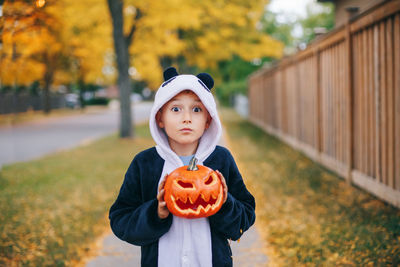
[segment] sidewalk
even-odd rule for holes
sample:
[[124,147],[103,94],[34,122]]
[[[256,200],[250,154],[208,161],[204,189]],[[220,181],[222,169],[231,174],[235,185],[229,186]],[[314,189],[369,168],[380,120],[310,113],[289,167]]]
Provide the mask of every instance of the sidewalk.
[[[123,267],[140,266],[140,247],[134,246],[118,239],[110,230],[101,241],[101,247],[98,256],[89,260],[86,265],[86,267]],[[242,237],[239,242],[232,241],[230,242],[233,255],[233,266],[248,267],[267,266],[268,259],[263,249],[266,246],[261,237],[257,228],[257,221]],[[227,146],[226,137],[223,136],[220,141],[220,145]]]

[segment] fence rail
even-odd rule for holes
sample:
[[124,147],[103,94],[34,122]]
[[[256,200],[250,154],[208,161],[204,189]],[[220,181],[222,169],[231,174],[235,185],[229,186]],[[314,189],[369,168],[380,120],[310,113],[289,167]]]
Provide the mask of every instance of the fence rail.
[[[27,94],[18,94],[12,93],[4,94],[0,93],[0,114],[4,114],[17,113],[25,112],[29,110],[34,110],[36,111],[44,109],[44,97],[41,95],[35,96]],[[67,107],[66,106],[65,96],[62,94],[50,94],[50,103],[51,109],[55,109]]]
[[334,30],[323,38],[311,44],[307,49],[281,61],[273,67],[255,72],[249,79],[249,117],[252,122],[303,152],[313,159],[333,170],[349,181],[367,190],[395,206],[400,207],[400,0],[394,0],[381,3],[353,19],[344,26]]

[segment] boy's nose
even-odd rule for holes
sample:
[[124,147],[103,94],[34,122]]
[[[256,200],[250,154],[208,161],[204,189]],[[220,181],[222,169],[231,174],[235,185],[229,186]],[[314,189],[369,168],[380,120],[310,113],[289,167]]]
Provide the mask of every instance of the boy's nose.
[[185,111],[183,115],[183,122],[186,123],[190,123],[191,121],[191,116],[190,112],[186,111]]

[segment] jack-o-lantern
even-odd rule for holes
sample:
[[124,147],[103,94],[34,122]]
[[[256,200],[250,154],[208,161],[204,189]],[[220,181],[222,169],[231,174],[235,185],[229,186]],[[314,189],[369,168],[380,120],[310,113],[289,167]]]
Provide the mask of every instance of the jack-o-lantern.
[[170,212],[175,215],[186,218],[194,218],[207,217],[213,215],[221,208],[223,200],[223,187],[217,174],[211,169],[205,166],[200,165],[196,165],[197,159],[193,157],[188,166],[184,166],[176,169],[167,176],[164,189],[165,189],[165,201]]

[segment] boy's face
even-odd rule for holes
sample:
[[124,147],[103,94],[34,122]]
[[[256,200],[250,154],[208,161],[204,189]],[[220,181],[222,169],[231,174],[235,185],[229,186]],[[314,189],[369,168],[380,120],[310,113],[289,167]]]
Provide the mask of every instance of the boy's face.
[[209,126],[211,121],[211,117],[203,104],[196,94],[191,91],[187,90],[178,94],[165,104],[156,115],[157,124],[160,128],[164,128],[169,140],[171,147],[174,145],[197,145],[198,141],[205,131]]

